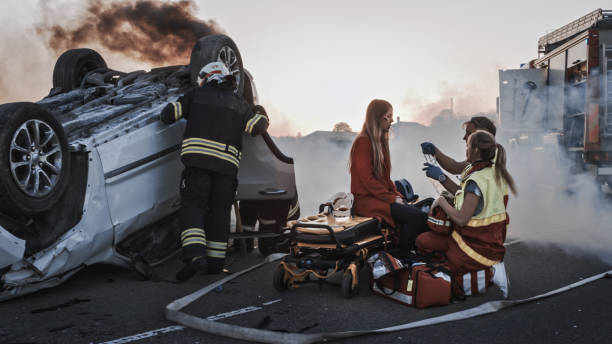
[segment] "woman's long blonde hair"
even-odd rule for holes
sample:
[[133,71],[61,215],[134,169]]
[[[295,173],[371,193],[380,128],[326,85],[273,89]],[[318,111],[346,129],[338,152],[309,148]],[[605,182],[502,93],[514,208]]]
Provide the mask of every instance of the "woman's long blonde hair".
[[472,149],[478,148],[479,149],[482,160],[487,161],[492,161],[494,157],[496,157],[495,166],[495,178],[498,183],[502,178],[506,183],[512,192],[516,197],[517,193],[516,186],[512,177],[506,167],[506,153],[504,147],[500,144],[496,142],[494,136],[489,132],[482,130],[478,130],[472,133],[468,139],[468,143]]
[[[369,138],[372,148],[373,153],[372,160],[372,169],[376,178],[381,178],[384,170],[385,156],[389,156],[389,133],[384,131],[381,126],[381,118],[392,108],[391,104],[387,101],[379,99],[374,99],[369,104],[366,111],[366,118],[359,136],[366,136]],[[355,143],[353,143],[351,150],[349,162],[349,171],[352,164],[353,155],[355,147]],[[389,160],[389,169],[391,168]]]

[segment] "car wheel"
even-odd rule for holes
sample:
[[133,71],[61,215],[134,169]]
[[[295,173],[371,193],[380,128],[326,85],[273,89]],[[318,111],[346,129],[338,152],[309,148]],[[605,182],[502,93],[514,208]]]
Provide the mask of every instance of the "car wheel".
[[65,92],[75,89],[80,87],[82,81],[86,74],[94,70],[101,68],[107,68],[106,63],[99,53],[98,54],[95,50],[83,48],[84,49],[72,49],[65,52],[59,57],[55,65],[53,73],[53,88],[60,88]]
[[0,121],[4,125],[0,126],[0,210],[10,214],[32,215],[49,209],[58,201],[68,185],[70,166],[70,155],[67,138],[60,122],[51,114],[38,104],[30,103],[11,103],[0,106]]
[[242,97],[246,100],[248,104],[252,106],[255,105],[255,95],[253,91],[253,88],[251,84],[251,80],[247,74],[247,73],[243,71],[242,75],[244,82]]
[[190,75],[192,84],[196,84],[198,74],[203,66],[211,62],[216,61],[223,62],[228,68],[231,74],[235,76],[237,84],[235,93],[242,96],[244,85],[244,78],[242,73],[243,67],[242,59],[239,51],[236,45],[231,38],[225,35],[208,35],[200,38],[196,43],[192,51],[190,61]]

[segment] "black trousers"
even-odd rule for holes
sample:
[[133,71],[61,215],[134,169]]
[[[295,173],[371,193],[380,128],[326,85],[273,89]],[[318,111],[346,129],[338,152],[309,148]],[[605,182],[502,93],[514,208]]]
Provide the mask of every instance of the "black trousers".
[[191,167],[187,167],[183,172],[180,185],[181,207],[178,214],[181,228],[182,256],[184,262],[198,256],[207,257],[210,273],[217,273],[221,271],[225,260],[230,229],[231,209],[235,196],[237,181],[235,176],[221,174],[213,171]]
[[398,248],[402,250],[410,250],[414,248],[416,237],[420,234],[429,230],[426,223],[427,219],[427,214],[423,212],[418,208],[410,205],[405,205],[394,203],[391,206],[391,214],[397,226],[400,230],[399,246]]

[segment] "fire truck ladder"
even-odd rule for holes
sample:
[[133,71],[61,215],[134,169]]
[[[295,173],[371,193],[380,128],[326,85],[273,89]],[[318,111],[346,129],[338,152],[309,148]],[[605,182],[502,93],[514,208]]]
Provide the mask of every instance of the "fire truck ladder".
[[612,135],[612,46],[607,45],[603,45],[604,60],[603,66],[604,84],[603,82],[604,90],[604,94],[605,98],[602,103],[604,107],[604,136],[608,137]]

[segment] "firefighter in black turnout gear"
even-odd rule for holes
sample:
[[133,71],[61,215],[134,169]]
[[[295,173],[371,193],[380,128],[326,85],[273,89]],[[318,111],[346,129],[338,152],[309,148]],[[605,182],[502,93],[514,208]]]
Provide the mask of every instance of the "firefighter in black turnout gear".
[[254,136],[267,130],[269,121],[265,111],[261,106],[252,107],[242,98],[234,93],[236,81],[222,62],[212,62],[203,67],[198,76],[198,87],[189,90],[175,102],[168,104],[161,113],[161,121],[170,124],[182,118],[187,120],[182,146],[181,159],[185,166],[180,184],[181,207],[178,215],[181,228],[182,256],[185,265],[177,274],[177,280],[186,280],[199,271],[206,271],[212,275],[222,272],[227,250],[230,227],[230,214],[238,182],[236,178],[241,157],[242,135],[244,131]]

